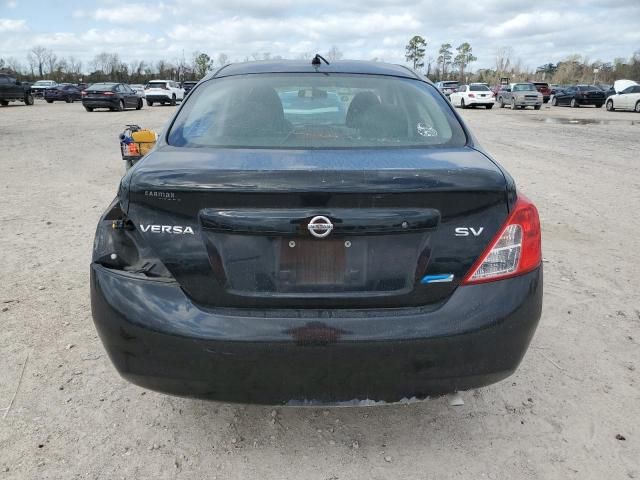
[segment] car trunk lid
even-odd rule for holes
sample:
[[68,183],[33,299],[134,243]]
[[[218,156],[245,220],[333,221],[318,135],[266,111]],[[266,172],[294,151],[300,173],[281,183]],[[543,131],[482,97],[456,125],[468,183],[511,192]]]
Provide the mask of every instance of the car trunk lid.
[[131,179],[128,214],[144,238],[192,299],[202,305],[232,307],[266,307],[353,308],[414,306],[436,303],[449,295],[497,231],[508,213],[505,176],[486,156],[470,148],[421,150],[417,149],[290,151],[174,148],[163,146],[138,165]]

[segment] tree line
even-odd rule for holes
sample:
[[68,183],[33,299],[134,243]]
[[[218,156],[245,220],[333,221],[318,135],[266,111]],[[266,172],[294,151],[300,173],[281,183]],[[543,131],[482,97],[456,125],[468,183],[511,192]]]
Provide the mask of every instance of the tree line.
[[433,81],[452,80],[464,83],[481,82],[496,84],[503,78],[507,77],[514,81],[536,80],[559,84],[571,84],[575,83],[588,84],[611,84],[618,79],[628,79],[640,81],[640,49],[629,58],[616,58],[612,62],[594,61],[579,55],[572,55],[557,63],[548,63],[540,66],[533,70],[523,66],[522,60],[516,57],[511,47],[500,47],[496,49],[494,57],[494,67],[470,71],[470,64],[477,60],[468,42],[463,42],[454,50],[451,43],[444,43],[437,49],[437,55],[427,55],[427,40],[419,34],[411,38],[405,48],[405,59],[415,70],[423,73]]
[[[594,61],[579,55],[573,55],[558,63],[548,63],[533,69],[526,67],[510,46],[495,49],[492,67],[472,71],[471,66],[477,59],[469,42],[462,42],[455,49],[451,43],[442,44],[430,54],[426,38],[415,34],[405,47],[405,59],[411,67],[434,81],[455,80],[466,83],[475,82],[498,83],[502,77],[508,77],[513,81],[538,80],[561,84],[580,83],[597,83],[610,84],[617,79],[629,79],[640,81],[640,50],[636,51],[631,58],[617,58],[610,62]],[[136,84],[159,78],[179,81],[198,80],[214,69],[229,63],[230,59],[224,52],[214,55],[199,51],[193,52],[188,58],[184,54],[172,60],[163,59],[153,62],[142,60],[125,61],[116,53],[105,52],[97,54],[91,61],[83,62],[72,56],[60,57],[52,50],[42,46],[35,46],[27,55],[24,61],[11,57],[0,58],[0,71],[14,72],[23,80],[32,82],[41,79],[50,79],[62,83],[113,81]],[[266,52],[256,52],[243,60],[278,60],[284,57]],[[334,45],[324,56],[330,61],[342,59],[343,53]],[[310,59],[314,55],[311,51],[299,54],[298,59]]]

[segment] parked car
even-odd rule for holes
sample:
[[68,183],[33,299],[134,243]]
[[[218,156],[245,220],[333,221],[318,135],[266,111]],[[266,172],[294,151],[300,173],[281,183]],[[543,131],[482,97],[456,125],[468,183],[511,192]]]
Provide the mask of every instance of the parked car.
[[[309,404],[363,399],[393,401],[479,387],[499,381],[514,372],[525,353],[541,314],[543,285],[540,224],[536,207],[517,189],[511,176],[481,149],[467,127],[429,80],[404,67],[376,62],[331,61],[331,65],[280,61],[230,65],[207,76],[187,97],[150,153],[123,177],[116,197],[98,222],[90,271],[91,308],[95,326],[113,364],[125,379],[149,389],[228,402]],[[321,115],[327,100],[349,98],[340,118],[333,109]],[[285,110],[280,98],[293,90],[306,101]]]
[[588,85],[575,85],[567,88],[553,96],[552,105],[555,106],[569,105],[574,108],[583,105],[593,105],[598,108],[604,104],[605,100],[605,93],[596,87]]
[[543,103],[545,103],[549,102],[552,93],[549,84],[546,82],[531,82],[536,88],[543,96]]
[[62,85],[62,84],[55,87],[44,89],[44,98],[47,103],[52,103],[55,101],[64,101],[67,103],[72,103],[76,100],[82,100],[81,91],[77,86],[71,85]]
[[436,87],[449,99],[450,94],[456,92],[459,86],[459,82],[455,81],[441,81],[436,83]]
[[508,85],[503,85],[498,93],[497,104],[501,108],[508,104],[513,111],[518,108],[523,109],[529,106],[533,106],[535,110],[539,110],[543,103],[543,96],[532,83],[526,82],[522,83],[512,83]]
[[141,109],[143,105],[143,101],[128,85],[121,83],[116,83],[106,82],[104,83],[96,83],[89,86],[86,90],[82,92],[82,103],[85,109],[90,112],[97,108],[105,108],[115,111],[122,111],[128,108],[134,108],[137,110]]
[[495,102],[495,99],[492,92],[486,84],[472,84],[468,85],[463,85],[458,88],[458,90],[450,95],[450,100],[453,105],[463,108],[479,106],[483,106],[488,109],[492,108]]
[[606,99],[606,108],[608,111],[621,110],[633,110],[640,113],[640,86],[635,82],[627,80],[619,80],[614,83],[614,90],[617,92]]
[[558,92],[563,90],[564,88],[559,85],[552,85],[554,84],[550,85],[550,92],[551,96],[555,95]]
[[44,98],[44,90],[55,87],[59,84],[52,80],[39,80],[31,85],[31,91],[35,98]]
[[184,89],[185,93],[185,95],[189,93],[194,86],[199,82],[197,81],[183,81],[182,84],[182,88]]
[[89,84],[85,83],[79,83],[77,86],[80,91],[86,90],[87,87],[88,89]]
[[0,73],[0,105],[7,106],[9,102],[16,101],[22,102],[26,105],[33,105],[34,99],[30,89],[30,84],[26,82],[22,82],[16,79],[14,75],[7,73]]
[[145,98],[145,89],[144,85],[138,84],[130,84],[129,87],[141,98]]
[[183,101],[185,94],[185,90],[176,82],[168,80],[152,80],[145,87],[145,94],[147,105],[151,107],[155,103],[176,105],[176,101]]

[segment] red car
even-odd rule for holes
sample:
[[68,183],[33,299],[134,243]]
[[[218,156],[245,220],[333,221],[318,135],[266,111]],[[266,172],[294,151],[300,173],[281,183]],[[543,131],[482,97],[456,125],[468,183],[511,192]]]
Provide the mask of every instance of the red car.
[[536,89],[543,95],[543,102],[546,103],[549,101],[552,93],[548,83],[546,82],[530,82],[535,85]]

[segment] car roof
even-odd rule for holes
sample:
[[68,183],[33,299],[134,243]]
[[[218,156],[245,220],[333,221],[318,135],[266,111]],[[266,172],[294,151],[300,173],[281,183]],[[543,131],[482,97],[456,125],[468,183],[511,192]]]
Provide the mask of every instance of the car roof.
[[205,79],[217,78],[240,75],[268,73],[312,73],[316,72],[382,75],[419,79],[431,83],[426,77],[419,76],[407,67],[381,62],[347,60],[341,61],[334,61],[327,65],[323,63],[318,67],[312,65],[310,60],[280,60],[276,61],[268,61],[246,62],[227,65],[208,75]]

